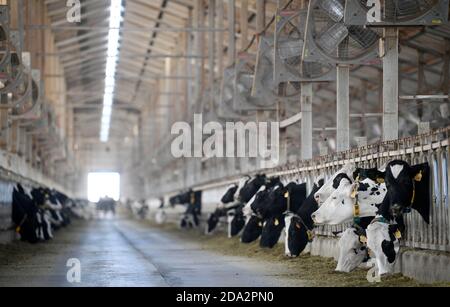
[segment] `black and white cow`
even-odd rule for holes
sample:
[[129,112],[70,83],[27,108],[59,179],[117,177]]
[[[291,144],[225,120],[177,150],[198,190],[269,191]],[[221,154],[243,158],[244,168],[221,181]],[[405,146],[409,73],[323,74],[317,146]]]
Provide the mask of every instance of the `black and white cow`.
[[265,219],[263,226],[260,242],[260,246],[271,248],[279,241],[282,231],[285,227],[286,223],[285,215],[289,214],[290,210],[294,210],[295,213],[306,199],[306,183],[299,184],[294,182],[292,182],[283,188],[274,189],[269,196],[269,203],[264,213]]
[[226,206],[229,204],[235,202],[235,196],[239,186],[238,184],[232,184],[227,190],[221,199],[221,205],[218,206],[214,212],[209,215],[206,225],[205,233],[208,234],[212,233],[216,228],[219,223],[220,219],[227,216],[227,212],[236,208],[239,204],[232,206]]
[[267,210],[271,203],[271,200],[269,200],[269,196],[273,190],[280,188],[282,189],[282,184],[279,177],[275,177],[266,179],[264,183],[260,186],[258,192],[254,196],[247,204],[243,209],[243,215],[245,215],[245,226],[241,238],[241,243],[250,243],[258,239],[262,232],[264,221],[267,216],[265,215]]
[[326,199],[328,199],[331,194],[336,188],[334,187],[336,183],[335,184],[335,179],[338,177],[343,177],[343,175],[346,175],[346,177],[351,178],[356,168],[355,164],[351,163],[349,163],[345,165],[328,179],[324,181],[324,183],[320,189],[315,193],[315,198],[318,205],[321,206]]
[[236,236],[240,234],[246,224],[247,220],[243,210],[246,204],[250,203],[262,186],[266,184],[267,178],[265,174],[257,174],[254,178],[245,181],[245,184],[239,189],[238,194],[238,202],[239,204],[234,210],[228,211],[228,236],[232,237]]
[[[180,228],[185,229],[190,229],[198,227],[200,223],[199,217],[201,214],[202,191],[195,191],[189,190],[188,192],[189,198],[189,202],[187,203],[187,207],[180,221]],[[185,198],[186,196],[181,197]]]
[[353,221],[357,217],[375,217],[376,213],[378,209],[377,205],[381,204],[386,194],[387,190],[384,181],[384,173],[374,169],[357,169],[351,178],[344,173],[338,174],[333,180],[332,186],[334,190],[318,209],[311,215],[316,225],[337,225]]
[[349,272],[353,270],[368,258],[366,243],[366,228],[375,216],[379,206],[385,197],[387,190],[384,181],[384,173],[375,168],[371,169],[357,169],[353,174],[353,179],[344,173],[339,174],[334,178],[332,187],[335,189],[328,198],[317,211],[311,215],[316,225],[336,225],[351,222],[353,221],[353,225],[343,232],[339,234],[339,256],[336,271]]
[[38,209],[33,200],[25,191],[21,184],[18,183],[13,190],[12,197],[12,219],[15,226],[16,232],[19,234],[22,241],[26,241],[30,243],[37,243],[40,239],[38,231],[39,231],[39,224],[37,216],[38,212]]
[[417,210],[427,224],[429,223],[430,203],[430,169],[428,163],[411,166],[405,161],[397,160],[389,162],[386,168],[385,181],[387,189],[387,194],[379,208],[375,218],[367,228],[367,245],[375,256],[378,271],[379,275],[392,273],[394,269],[394,265],[399,251],[401,235],[404,229],[403,214],[409,212],[411,208]]
[[317,210],[318,206],[315,195],[324,184],[324,180],[322,178],[318,178],[315,183],[311,192],[307,198],[301,204],[296,211],[288,212],[285,216],[286,231],[285,242],[285,254],[290,257],[297,257],[305,248],[308,242],[312,241],[312,236],[314,227],[314,223],[311,217],[312,213]]

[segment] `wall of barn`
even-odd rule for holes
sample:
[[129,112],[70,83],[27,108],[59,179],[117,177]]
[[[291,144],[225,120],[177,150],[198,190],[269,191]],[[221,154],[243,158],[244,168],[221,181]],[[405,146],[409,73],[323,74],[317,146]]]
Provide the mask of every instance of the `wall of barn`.
[[[46,54],[56,54],[57,50],[52,33],[43,29],[37,30],[29,26],[39,24],[50,25],[45,2],[37,0],[24,1],[24,7],[22,8],[25,26],[24,37],[24,51],[30,53],[32,69],[39,69],[44,86],[41,90],[46,94],[44,98],[47,108],[51,109],[53,113],[57,130],[54,139],[68,137],[67,143],[63,143],[50,147],[37,139],[43,135],[27,135],[24,144],[31,143],[27,148],[18,141],[19,121],[12,120],[9,127],[6,131],[12,135],[7,139],[3,134],[0,143],[0,149],[4,155],[10,155],[25,159],[27,167],[36,169],[40,172],[60,183],[67,186],[71,183],[67,176],[73,169],[67,165],[71,163],[68,151],[72,151],[73,129],[71,125],[71,121],[67,121],[66,114],[68,106],[66,99],[66,84],[60,59],[56,56],[46,56]],[[10,1],[11,30],[18,29],[18,1]],[[22,170],[12,169],[12,171],[21,174]],[[21,135],[26,132],[20,131]]]

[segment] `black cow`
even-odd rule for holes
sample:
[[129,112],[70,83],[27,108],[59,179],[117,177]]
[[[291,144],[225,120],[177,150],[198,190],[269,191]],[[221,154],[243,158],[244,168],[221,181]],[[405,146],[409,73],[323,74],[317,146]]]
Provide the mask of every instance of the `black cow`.
[[261,213],[265,218],[261,235],[260,246],[263,247],[273,248],[277,243],[285,226],[285,215],[289,214],[290,210],[294,210],[296,212],[306,198],[306,183],[298,184],[294,182],[290,182],[286,187],[275,189],[271,192],[267,199],[268,202],[264,212]]
[[[256,194],[253,201],[247,205],[250,209],[250,216],[248,221],[244,228],[241,238],[241,243],[250,243],[258,239],[258,237],[262,234],[264,222],[265,219],[269,219],[271,217],[270,210],[271,210],[270,205],[275,203],[276,195],[276,190],[280,189],[279,193],[282,193],[283,186],[281,182],[279,177],[275,177],[268,179],[264,185],[260,187],[260,191]],[[280,222],[277,223],[273,222],[278,225],[273,226],[279,226]],[[279,205],[282,207],[282,204]]]
[[379,274],[393,273],[395,261],[399,251],[400,246],[399,242],[405,229],[403,214],[409,212],[411,208],[417,210],[426,223],[429,223],[430,207],[430,171],[428,163],[411,166],[405,161],[397,160],[389,162],[386,168],[385,180],[387,191],[385,198],[380,206],[376,217],[367,228],[367,244],[375,256],[376,261]]
[[[180,227],[183,228],[189,228],[187,229],[198,227],[200,222],[199,217],[201,214],[202,195],[202,191],[195,191],[189,190],[188,192],[189,200],[186,210],[183,215],[180,222]],[[186,199],[186,196],[184,195],[181,200]]]
[[219,206],[214,212],[210,214],[208,220],[207,219],[206,232],[207,234],[212,233],[217,226],[221,218],[227,216],[228,211],[235,209],[240,205],[239,203],[230,206],[226,206],[227,204],[234,203],[235,199],[235,195],[238,189],[238,185],[234,184],[227,190],[221,199],[222,206]]
[[429,224],[430,212],[430,168],[428,163],[419,164],[411,167],[407,162],[399,160],[389,162],[386,168],[385,180],[387,191],[386,197],[379,209],[379,213],[389,220],[400,216],[404,213],[409,212],[411,208],[417,210],[426,223]]
[[267,178],[265,174],[258,174],[252,179],[248,179],[243,186],[239,191],[238,199],[239,205],[234,210],[228,211],[228,236],[231,237],[237,236],[242,230],[246,224],[246,218],[243,211],[244,207],[256,194],[261,187],[266,184]]
[[310,215],[318,209],[318,204],[314,196],[314,194],[324,185],[324,180],[320,179],[314,185],[313,189],[309,195],[299,207],[297,211],[292,214],[287,213],[285,217],[286,221],[286,255],[293,257],[299,256],[306,246],[312,239],[312,232],[314,227],[314,223]]
[[38,213],[38,209],[35,205],[33,199],[28,196],[25,192],[21,184],[17,184],[13,190],[12,197],[12,219],[16,229],[16,232],[20,234],[20,240],[32,243],[37,243],[39,240],[38,230],[39,226],[37,215]]

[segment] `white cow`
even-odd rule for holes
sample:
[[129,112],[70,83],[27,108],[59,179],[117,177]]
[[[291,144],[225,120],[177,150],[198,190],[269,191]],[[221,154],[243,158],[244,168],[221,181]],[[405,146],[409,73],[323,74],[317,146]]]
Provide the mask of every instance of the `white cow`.
[[[369,222],[376,214],[378,209],[377,205],[383,201],[387,190],[384,182],[377,182],[369,178],[353,183],[347,178],[342,178],[338,187],[317,211],[311,215],[316,224],[336,225],[349,222],[356,218],[369,218]],[[339,244],[339,257],[336,271],[349,272],[353,270],[362,263],[367,256],[367,249],[365,244],[366,237],[363,230],[358,226],[354,226],[349,228],[340,235]]]
[[323,203],[331,194],[335,189],[333,187],[333,182],[337,175],[341,174],[342,173],[346,174],[350,179],[353,175],[353,173],[356,169],[355,164],[351,163],[348,163],[342,168],[334,174],[333,174],[331,178],[325,182],[323,186],[315,193],[315,199],[320,207]]
[[391,225],[385,222],[381,216],[377,216],[374,221],[367,228],[367,245],[374,255],[379,275],[393,273],[396,257],[399,251],[400,245],[397,225]]
[[368,178],[356,183],[352,182],[346,178],[343,178],[340,183],[337,189],[333,191],[320,208],[311,215],[316,225],[317,224],[336,225],[348,222],[351,222],[354,217],[354,211],[356,203],[359,205],[359,217],[366,217],[375,216],[378,209],[376,205],[380,204],[383,200],[387,191],[385,183],[378,183]]

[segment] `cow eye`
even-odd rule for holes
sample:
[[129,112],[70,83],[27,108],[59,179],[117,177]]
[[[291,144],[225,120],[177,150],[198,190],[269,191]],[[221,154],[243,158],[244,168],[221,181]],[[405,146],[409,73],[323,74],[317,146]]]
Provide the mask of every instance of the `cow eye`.
[[334,200],[335,200],[338,198],[336,197],[331,198]]
[[358,254],[358,252],[356,248],[353,249],[353,250],[356,255]]
[[366,250],[366,248],[367,247],[363,246],[359,249],[362,251]]

